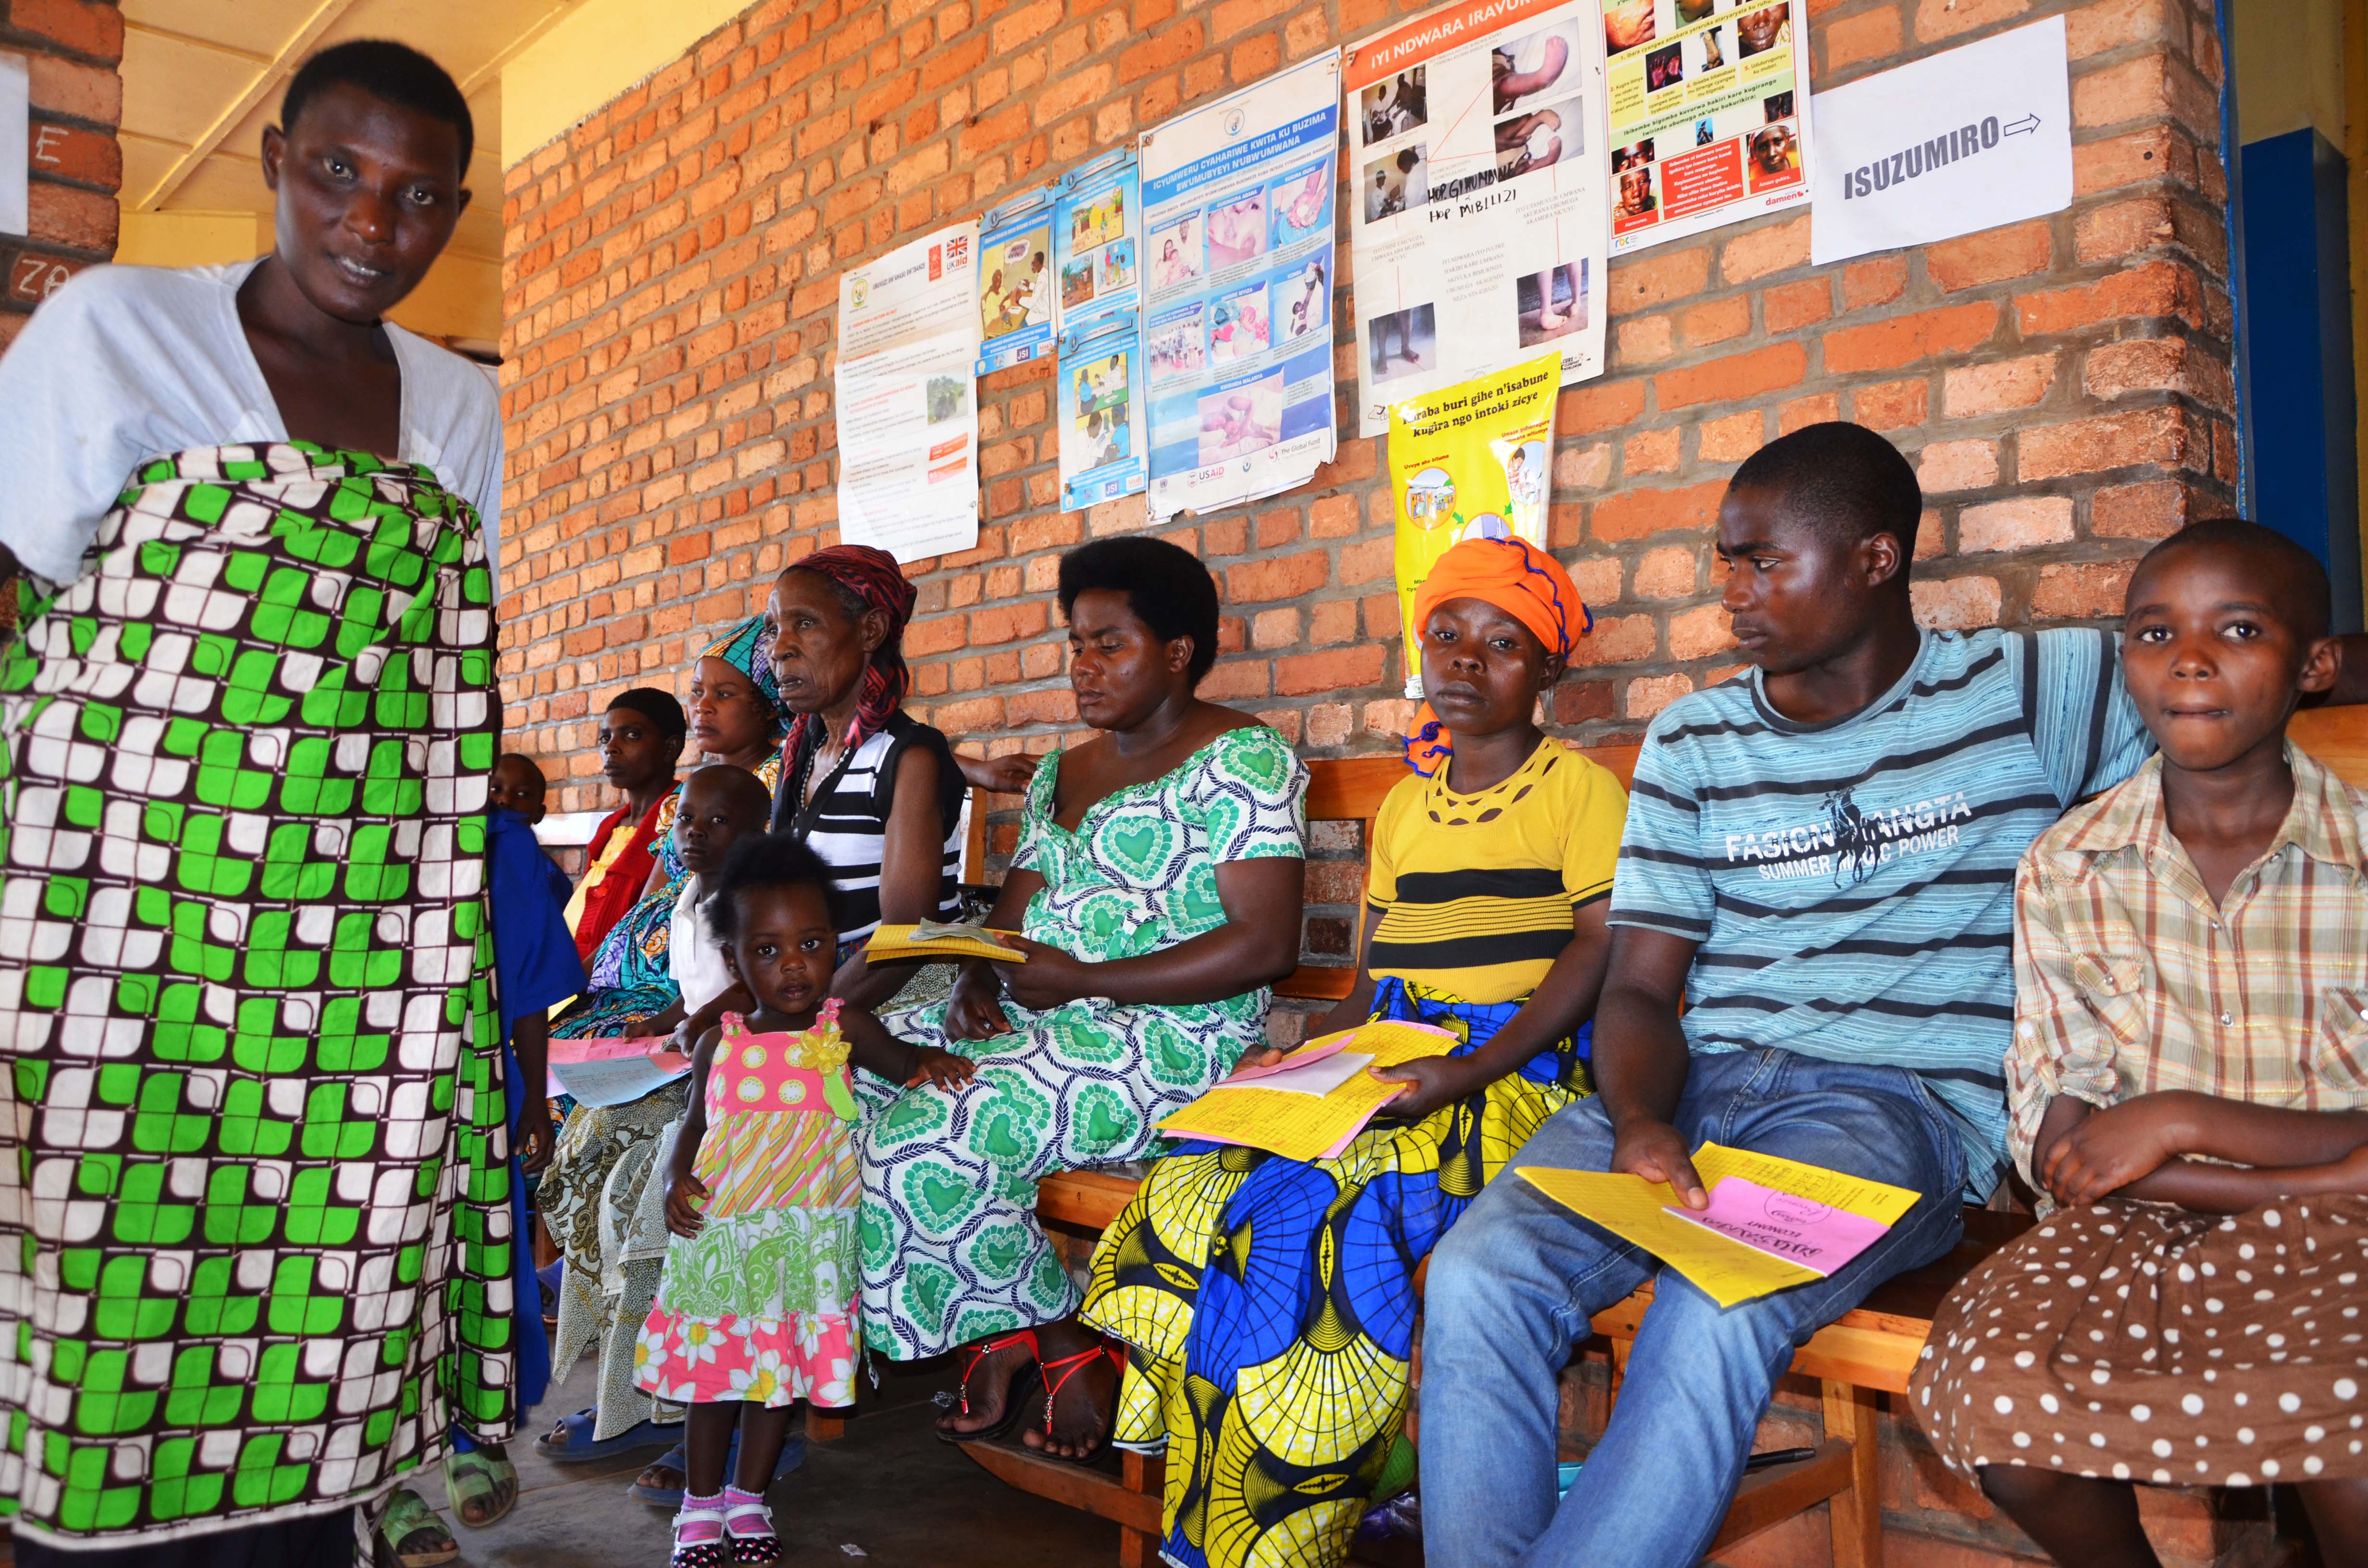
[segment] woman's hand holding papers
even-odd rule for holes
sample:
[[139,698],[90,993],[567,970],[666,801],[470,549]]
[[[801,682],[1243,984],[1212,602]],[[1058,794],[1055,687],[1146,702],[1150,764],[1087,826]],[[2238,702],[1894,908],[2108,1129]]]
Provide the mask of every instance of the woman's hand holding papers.
[[1391,1118],[1415,1121],[1484,1087],[1496,1074],[1483,1076],[1471,1069],[1471,1058],[1436,1057],[1417,1058],[1391,1066],[1373,1066],[1367,1071],[1375,1080],[1412,1085],[1387,1103],[1382,1113]]
[[1079,960],[1061,949],[1013,934],[999,936],[998,939],[1028,955],[1025,962],[998,962],[992,964],[1009,997],[1022,1006],[1038,1010],[1049,1009],[1098,993],[1091,977],[1094,965]]

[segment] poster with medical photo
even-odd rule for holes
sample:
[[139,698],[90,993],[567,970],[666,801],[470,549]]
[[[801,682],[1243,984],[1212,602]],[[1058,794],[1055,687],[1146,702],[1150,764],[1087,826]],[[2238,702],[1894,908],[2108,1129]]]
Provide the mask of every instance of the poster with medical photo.
[[1396,511],[1395,561],[1402,619],[1408,640],[1405,696],[1422,696],[1412,600],[1440,557],[1463,540],[1519,538],[1543,549],[1548,545],[1546,524],[1554,418],[1561,381],[1561,358],[1552,349],[1509,367],[1389,403],[1387,458]]
[[1609,101],[1612,251],[1616,255],[1809,201],[1807,116],[1810,92],[1805,0],[1602,0]]
[[1344,57],[1343,88],[1349,131],[1360,433],[1371,437],[1389,429],[1389,404],[1551,347],[1560,353],[1562,385],[1590,380],[1604,369],[1604,282],[1609,242],[1602,150],[1606,115],[1600,0],[1464,0],[1349,47]]
[[982,221],[977,273],[981,349],[976,369],[982,374],[1042,357],[1051,351],[1055,322],[1055,287],[1051,267],[1056,187],[1048,186],[1027,193],[988,212]]
[[978,528],[977,417],[973,378],[979,346],[975,271],[980,231],[974,220],[929,234],[842,274],[839,282],[839,356],[834,372],[834,409],[839,465],[837,499],[841,540],[882,547],[905,562],[976,545]]
[[1148,394],[1150,512],[1155,519],[1261,497],[1305,483],[1335,450],[1330,308],[1336,275],[1333,238],[1340,101],[1338,54],[1329,51],[1144,132],[1141,140],[1144,380]]

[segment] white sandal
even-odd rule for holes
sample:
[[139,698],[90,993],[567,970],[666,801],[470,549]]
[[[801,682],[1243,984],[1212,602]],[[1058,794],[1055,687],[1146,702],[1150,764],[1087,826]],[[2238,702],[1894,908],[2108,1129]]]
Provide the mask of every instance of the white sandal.
[[[731,1568],[773,1568],[780,1559],[781,1546],[772,1523],[772,1510],[757,1496],[727,1485],[723,1518]],[[753,1516],[755,1528],[741,1528]]]
[[[720,1494],[712,1499],[701,1499],[699,1506],[688,1495],[673,1519],[673,1544],[669,1568],[730,1568],[733,1559],[725,1512]],[[688,1542],[683,1539],[686,1526],[714,1526],[716,1534]]]

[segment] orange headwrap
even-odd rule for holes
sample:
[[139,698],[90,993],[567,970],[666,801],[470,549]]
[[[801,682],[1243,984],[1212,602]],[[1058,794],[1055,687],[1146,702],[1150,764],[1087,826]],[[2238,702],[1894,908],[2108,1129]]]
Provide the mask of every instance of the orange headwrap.
[[[1567,657],[1592,620],[1567,573],[1553,556],[1518,538],[1474,538],[1461,541],[1438,558],[1414,599],[1412,623],[1406,630],[1410,657],[1419,658],[1420,631],[1432,608],[1452,598],[1475,598],[1497,607],[1517,619],[1534,634],[1549,653]],[[1452,741],[1427,701],[1418,710],[1406,745],[1409,766],[1426,776],[1433,774],[1452,752]]]

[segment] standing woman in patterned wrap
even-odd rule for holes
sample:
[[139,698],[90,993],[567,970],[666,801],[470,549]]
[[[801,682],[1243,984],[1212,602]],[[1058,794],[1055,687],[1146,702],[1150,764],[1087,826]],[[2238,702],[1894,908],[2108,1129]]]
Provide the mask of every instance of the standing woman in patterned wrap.
[[1155,1125],[1229,1073],[1245,1051],[1262,1047],[1269,984],[1295,966],[1304,882],[1304,767],[1274,730],[1192,694],[1214,661],[1219,602],[1208,570],[1177,546],[1138,537],[1096,541],[1064,556],[1058,578],[1078,713],[1102,735],[1042,759],[1027,791],[1019,844],[988,925],[1020,931],[1025,964],[965,963],[947,1003],[882,1019],[905,1039],[948,1045],[979,1064],[967,1085],[908,1087],[875,1113],[862,1148],[862,1309],[866,1343],[908,1360],[965,1346],[961,1402],[939,1424],[951,1441],[1020,1421],[1075,1453],[1097,1449],[1105,1435],[1119,1359],[1074,1319],[1077,1292],[1033,1216],[1037,1178],[1052,1171],[1137,1159],[1160,1146]]
[[18,1563],[155,1568],[234,1560],[306,1567],[351,1562],[367,1506],[444,1450],[449,1422],[492,1442],[513,1431],[508,1148],[483,900],[483,809],[500,713],[493,664],[501,433],[494,386],[481,369],[383,320],[436,260],[466,202],[471,116],[449,74],[404,46],[362,40],[322,51],[295,74],[260,156],[277,201],[274,253],[231,267],[93,267],[45,302],[0,364],[0,577],[21,568],[22,639],[0,656],[0,903],[12,932],[0,970],[0,1512],[12,1513]]

